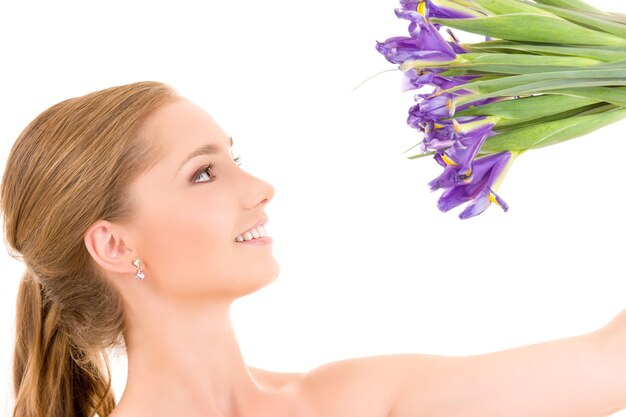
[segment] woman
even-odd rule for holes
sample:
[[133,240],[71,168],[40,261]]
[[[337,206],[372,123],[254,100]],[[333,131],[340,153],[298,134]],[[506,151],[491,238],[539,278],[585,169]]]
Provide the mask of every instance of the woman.
[[[605,416],[626,406],[626,310],[602,328],[589,334],[487,354],[461,357],[408,354],[361,358],[330,363],[303,374],[277,373],[245,366],[228,316],[232,301],[272,282],[280,271],[272,252],[272,238],[264,237],[265,207],[275,194],[272,186],[241,169],[230,151],[232,140],[206,112],[161,82],[139,82],[98,91],[53,105],[29,124],[16,141],[5,168],[0,195],[7,245],[28,266],[18,293],[14,374],[15,404],[14,417],[54,416],[149,417],[170,416],[299,416],[383,417],[454,416],[507,417]],[[118,405],[112,394],[105,347],[125,347],[128,357],[128,380]]]

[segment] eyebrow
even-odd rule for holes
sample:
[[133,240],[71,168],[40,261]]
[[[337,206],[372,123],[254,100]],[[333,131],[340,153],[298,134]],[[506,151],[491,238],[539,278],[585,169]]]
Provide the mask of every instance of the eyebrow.
[[[206,144],[199,147],[189,154],[180,165],[178,171],[183,166],[190,160],[198,156],[205,155],[209,155],[221,152],[223,148],[218,144]],[[230,136],[230,146],[233,147],[233,140]]]

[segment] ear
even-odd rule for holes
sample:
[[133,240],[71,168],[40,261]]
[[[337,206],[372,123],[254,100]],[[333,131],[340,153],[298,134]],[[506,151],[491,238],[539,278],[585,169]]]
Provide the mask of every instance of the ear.
[[131,273],[137,269],[133,266],[132,262],[136,255],[135,251],[127,243],[128,231],[123,227],[104,220],[97,220],[87,231],[84,236],[84,242],[88,251],[99,266],[108,271],[122,273]]

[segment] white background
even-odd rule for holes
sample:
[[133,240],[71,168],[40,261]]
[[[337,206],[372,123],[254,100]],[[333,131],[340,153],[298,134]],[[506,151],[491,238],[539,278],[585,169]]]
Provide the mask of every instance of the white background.
[[[414,94],[399,92],[401,72],[385,72],[352,91],[360,82],[378,72],[393,68],[375,49],[375,41],[406,34],[408,22],[395,18],[396,1],[319,0],[312,2],[238,0],[230,2],[86,2],[59,0],[52,2],[3,2],[0,8],[0,168],[20,131],[38,114],[55,102],[102,88],[142,80],[166,81],[207,110],[235,139],[234,154],[242,156],[242,168],[273,184],[277,194],[265,209],[270,219],[267,229],[274,240],[273,252],[282,269],[276,283],[235,303],[232,319],[247,363],[277,371],[306,371],[325,362],[351,357],[395,353],[476,354],[591,332],[606,324],[626,306],[623,260],[625,224],[622,205],[624,184],[624,121],[567,143],[530,152],[516,160],[498,193],[511,207],[507,213],[494,206],[478,217],[463,221],[457,218],[460,209],[443,214],[435,206],[440,192],[431,193],[425,184],[442,171],[431,158],[408,160],[403,152],[421,139],[405,122]],[[0,250],[0,413],[8,415],[15,300],[23,265]],[[113,361],[115,396],[120,397],[126,380],[123,357]],[[595,6],[614,11],[616,2],[595,0]]]

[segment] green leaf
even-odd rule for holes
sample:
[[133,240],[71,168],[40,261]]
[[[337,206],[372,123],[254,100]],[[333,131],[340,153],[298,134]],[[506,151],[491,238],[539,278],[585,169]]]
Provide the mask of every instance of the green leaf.
[[[500,90],[519,86],[523,87],[535,82],[546,81],[554,81],[556,88],[568,88],[567,82],[574,82],[582,80],[605,80],[610,85],[625,85],[618,83],[616,84],[611,82],[626,80],[626,68],[599,68],[595,69],[577,69],[573,70],[548,72],[536,74],[528,74],[505,77],[492,80],[471,81],[467,83],[447,89],[448,93],[460,89],[473,91],[478,94],[489,93]],[[604,84],[598,83],[587,85],[584,82],[575,86],[581,87],[586,86],[601,86]],[[565,81],[565,84],[558,82]],[[550,86],[549,82],[546,86]]]
[[500,133],[487,139],[481,148],[481,152],[498,152],[506,150],[521,151],[543,147],[551,145],[582,136],[609,124],[617,121],[626,118],[626,109],[620,108],[597,114],[572,117],[567,119],[554,121],[535,125]]
[[593,100],[602,101],[617,105],[617,106],[626,107],[626,88],[622,87],[589,87],[585,88],[568,88],[552,90],[550,94],[560,94]]
[[490,12],[479,5],[473,0],[436,0],[437,6],[446,9],[448,9],[461,14],[466,15],[474,16],[478,17],[489,13]]
[[581,0],[535,0],[535,3],[550,5],[567,9],[586,11],[595,12],[602,12],[585,2]]
[[498,15],[518,13],[531,13],[551,16],[555,15],[536,6],[539,5],[513,0],[475,0],[473,1],[486,9]]
[[442,76],[450,77],[458,75],[471,75],[487,73],[513,75],[530,74],[543,73],[553,71],[564,71],[572,68],[572,67],[529,65],[516,65],[494,64],[488,64],[484,65],[478,64],[467,64],[453,67],[441,73]]
[[477,72],[485,72],[511,74],[524,74],[541,73],[551,71],[565,71],[573,69],[575,67],[594,67],[604,62],[600,61],[576,57],[545,56],[526,54],[511,54],[485,53],[481,54],[469,53],[463,55],[463,59],[469,62],[460,62],[462,63],[432,65],[433,68],[444,68],[447,70],[441,75],[446,76],[450,76],[459,75],[458,70],[463,70],[468,74],[473,74]]
[[512,14],[463,19],[430,18],[431,22],[436,23],[469,32],[506,40],[514,40],[531,42],[556,43],[579,45],[607,45],[622,46],[626,45],[626,40],[611,34],[596,31],[582,27],[561,18],[529,13]]
[[613,60],[615,61],[606,62],[599,64],[595,67],[592,69],[599,69],[620,68],[626,68],[626,59],[622,58],[624,59]]
[[[513,54],[491,53],[466,53],[462,55],[463,60],[473,63],[488,64],[503,64],[526,65],[565,66],[592,66],[604,62],[587,58],[563,56],[545,56],[530,54]],[[454,63],[449,66],[453,67],[458,64]],[[459,65],[464,65],[462,61]]]
[[593,16],[624,24],[626,24],[626,15],[622,14],[623,13],[611,12],[591,12],[589,11],[588,13]]
[[495,42],[490,41],[477,44],[461,44],[461,47],[469,51],[479,52],[483,51],[488,52],[516,51],[567,56],[574,56],[599,60],[604,61],[611,61],[626,58],[626,51],[620,50],[610,50],[597,48],[592,48],[568,46],[520,43],[515,43],[507,41]]
[[614,52],[626,52],[626,45],[617,46],[613,45],[564,45],[536,42],[525,42],[508,40],[498,39],[491,39],[487,41],[478,42],[471,44],[465,44],[461,43],[461,46],[465,47],[466,45],[478,48],[503,48],[516,45],[524,47],[529,47],[529,49],[534,49],[535,47],[544,48],[554,48],[552,47],[561,48],[585,48],[591,50],[596,50]]
[[579,114],[579,116],[587,115],[591,115],[605,112],[611,110],[617,109],[621,107],[620,106],[616,106],[612,104],[601,103],[597,103],[599,104],[595,106],[589,106],[592,108],[586,109]]
[[626,51],[624,45],[619,46],[611,45],[563,45],[548,43],[532,42],[497,39],[492,39],[470,44],[465,44],[461,43],[461,46],[469,45],[479,47],[488,47],[486,48],[495,47],[504,47],[516,45],[535,47],[535,46],[552,48],[550,47],[586,48],[596,50],[601,50],[618,52],[622,52]]
[[523,120],[517,119],[512,120],[500,119],[500,120],[494,130],[499,131],[508,131],[512,129],[518,129],[522,127],[530,126],[568,118],[581,115],[590,114],[594,114],[594,112],[600,112],[617,108],[617,106],[612,105],[608,105],[604,103],[598,103],[566,111],[536,118],[531,118]]
[[547,93],[565,88],[588,87],[598,87],[610,85],[619,86],[626,86],[626,79],[622,78],[616,78],[612,79],[580,79],[570,80],[566,79],[558,80],[548,80],[527,84],[520,85],[509,88],[498,89],[488,93],[473,95],[461,96],[457,98],[457,106],[482,99],[494,97],[518,96],[534,94]]
[[484,41],[471,44],[460,44],[465,47],[466,45],[468,46],[485,47],[497,47],[509,45],[514,45],[518,43],[516,43],[511,41],[498,39],[493,39],[485,41]]
[[580,11],[570,10],[547,5],[539,5],[537,6],[554,14],[582,26],[607,32],[623,38],[626,37],[626,25],[619,23],[596,17],[591,14]]
[[533,119],[597,103],[599,100],[563,95],[555,95],[550,94],[544,95],[505,100],[472,107],[456,112],[454,117],[487,115],[488,116],[496,116],[506,119]]
[[[465,68],[458,68],[453,69],[449,69],[439,74],[445,77],[454,77],[459,76],[470,75],[479,76],[474,81],[496,79],[513,75],[520,74],[512,68],[511,71],[506,71],[504,70],[497,73],[491,72],[480,71],[476,68],[469,69]],[[528,73],[532,73],[530,70]]]

